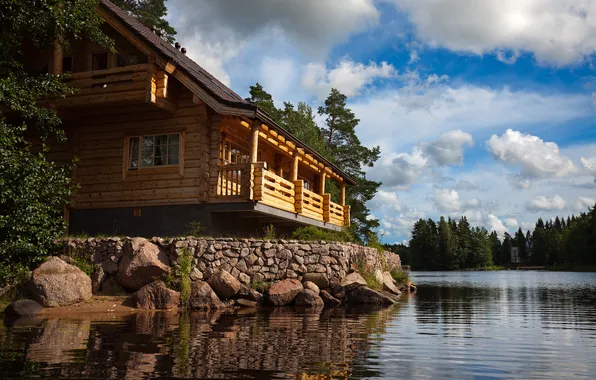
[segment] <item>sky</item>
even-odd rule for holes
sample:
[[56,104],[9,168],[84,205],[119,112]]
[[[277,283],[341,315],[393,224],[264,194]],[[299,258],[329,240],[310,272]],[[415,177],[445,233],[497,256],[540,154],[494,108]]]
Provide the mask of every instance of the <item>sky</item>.
[[378,194],[368,204],[373,216],[379,219],[382,240],[391,243],[409,241],[413,223],[420,218],[467,217],[471,224],[504,233],[513,233],[520,227],[532,230],[537,217],[547,219],[587,211],[596,201],[596,1],[584,0],[253,0],[168,0],[168,20],[178,31],[177,39],[186,48],[190,57],[242,96],[248,96],[249,86],[260,82],[281,108],[284,101],[305,101],[316,109],[334,87],[349,97],[347,104],[361,121],[355,130],[365,146],[381,146],[381,158],[373,168],[367,168],[367,177],[382,182]]

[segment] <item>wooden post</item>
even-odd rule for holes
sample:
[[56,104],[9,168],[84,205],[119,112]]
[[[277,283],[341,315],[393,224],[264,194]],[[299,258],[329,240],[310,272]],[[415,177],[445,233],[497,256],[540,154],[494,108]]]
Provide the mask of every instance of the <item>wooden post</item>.
[[299,214],[303,213],[303,197],[304,181],[302,180],[295,180],[293,181],[295,188],[295,212]]
[[344,225],[345,227],[349,227],[350,225],[350,206],[348,205],[344,205]]
[[261,162],[250,164],[253,168],[254,183],[253,194],[253,200],[257,201],[261,201],[263,198],[263,190],[262,192],[264,179],[263,177],[264,175],[264,164],[265,163]]
[[330,203],[331,201],[330,194],[323,194],[323,219],[326,223],[330,221]]
[[63,48],[59,38],[56,38],[54,45],[53,55],[52,74],[57,75],[61,75],[63,72]]
[[294,154],[292,164],[291,180],[293,181],[297,181],[298,179],[298,164],[299,166],[298,156],[295,152]]
[[252,163],[256,163],[258,159],[258,146],[259,132],[260,122],[257,121],[259,120],[254,120],[251,129],[250,154],[250,162]]
[[319,193],[320,195],[324,195],[325,191],[325,185],[327,172],[323,172],[320,176],[320,180],[319,187],[320,185]]
[[346,186],[345,182],[341,182],[340,185],[340,205],[345,205],[346,197]]
[[283,156],[279,154],[275,154],[274,156],[275,164],[274,170],[275,174],[281,177],[283,177]]

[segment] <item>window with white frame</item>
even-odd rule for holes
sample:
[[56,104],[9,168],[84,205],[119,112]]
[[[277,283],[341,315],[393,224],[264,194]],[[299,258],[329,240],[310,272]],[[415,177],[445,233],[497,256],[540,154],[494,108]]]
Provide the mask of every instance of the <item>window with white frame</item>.
[[136,170],[140,168],[168,166],[175,166],[179,164],[180,160],[180,133],[173,133],[175,134],[154,135],[129,137],[129,161],[128,170]]

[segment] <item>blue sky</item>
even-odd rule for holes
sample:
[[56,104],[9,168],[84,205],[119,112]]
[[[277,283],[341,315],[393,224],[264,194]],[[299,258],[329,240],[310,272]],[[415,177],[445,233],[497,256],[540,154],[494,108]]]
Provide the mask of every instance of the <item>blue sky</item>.
[[596,202],[596,72],[593,61],[596,50],[596,3],[579,0],[309,0],[294,2],[275,0],[248,0],[240,3],[232,0],[168,0],[169,19],[179,32],[178,39],[188,50],[188,55],[244,97],[250,85],[260,82],[281,107],[283,101],[306,101],[316,108],[334,86],[349,97],[349,105],[361,122],[356,132],[367,146],[381,145],[382,157],[367,176],[384,183],[377,196],[368,206],[380,221],[384,241],[392,242],[408,241],[411,225],[419,218],[466,215],[471,222],[502,233],[531,228],[537,217],[549,218],[585,211]]

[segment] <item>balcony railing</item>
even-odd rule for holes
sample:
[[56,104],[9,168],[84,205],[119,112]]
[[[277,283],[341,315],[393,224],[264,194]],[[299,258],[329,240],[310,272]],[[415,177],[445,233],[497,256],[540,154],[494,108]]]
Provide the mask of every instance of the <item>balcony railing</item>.
[[289,181],[265,169],[264,163],[219,166],[218,170],[216,199],[224,201],[241,200],[253,200],[283,210],[301,215],[309,218],[339,226],[348,226],[350,222],[350,213],[349,206],[345,206],[332,202],[329,194],[321,195],[306,189],[302,180]]
[[64,80],[65,83],[77,89],[75,93],[63,99],[57,99],[56,102],[61,107],[87,106],[98,104],[118,103],[127,102],[145,102],[148,93],[153,80],[149,64],[134,65],[116,68],[76,73],[72,74]]

